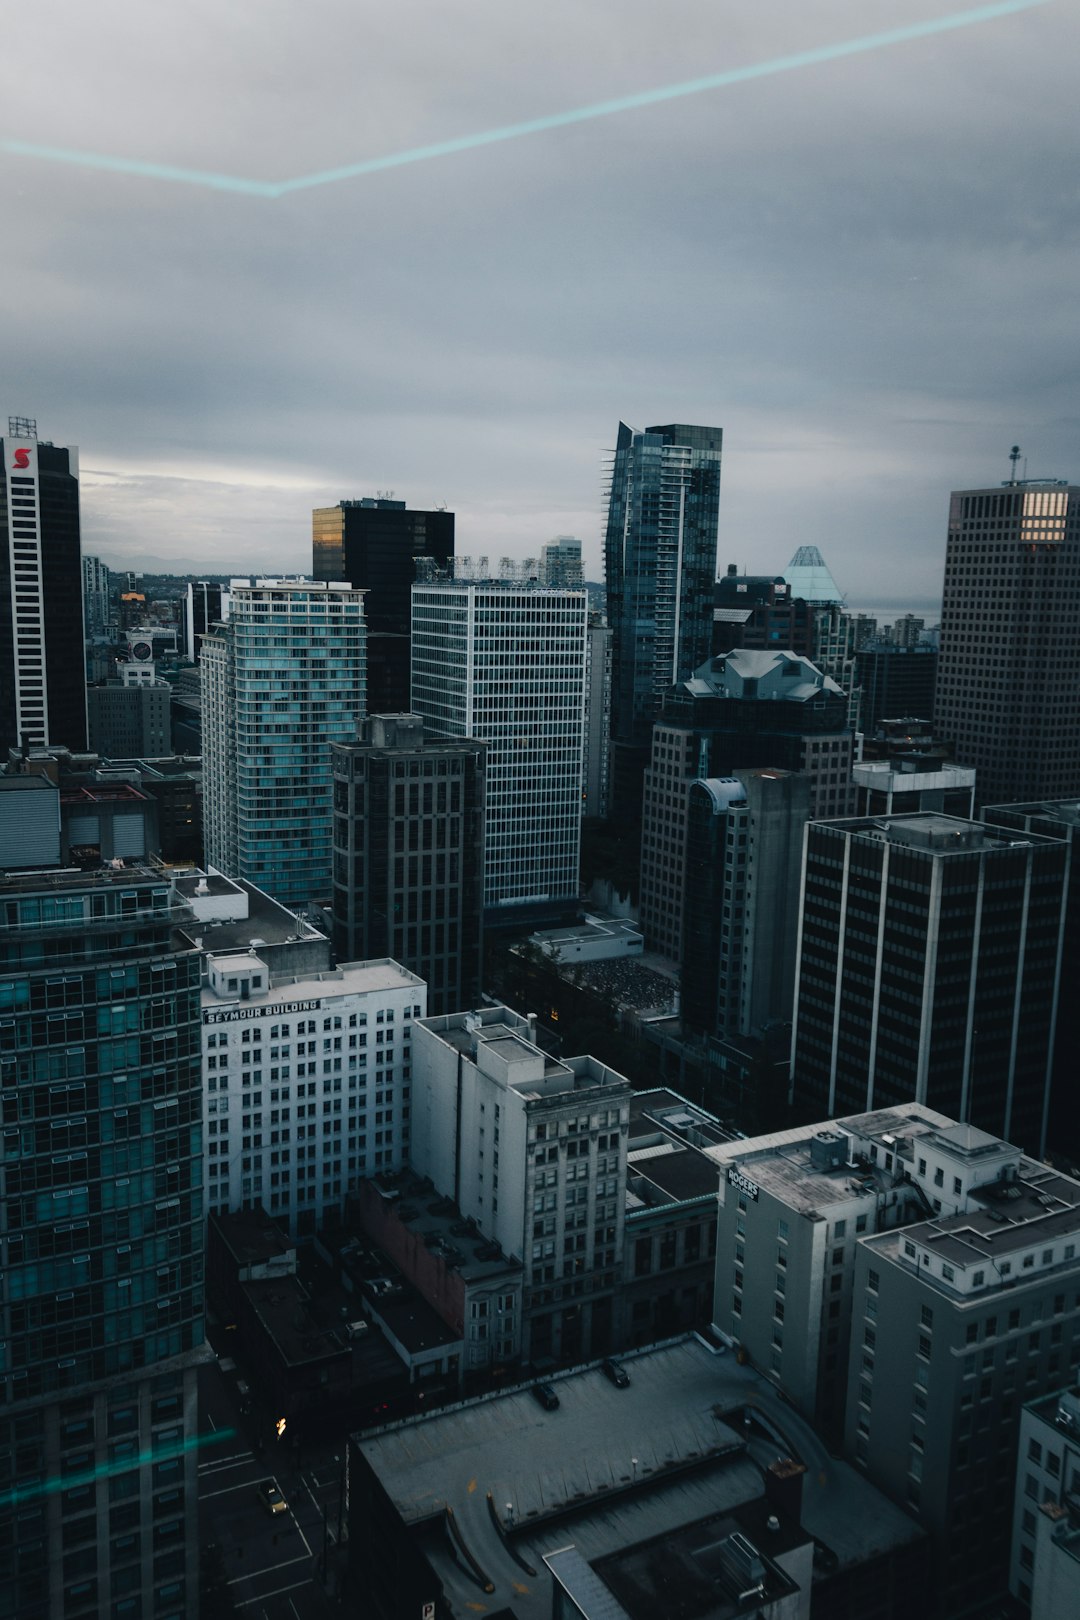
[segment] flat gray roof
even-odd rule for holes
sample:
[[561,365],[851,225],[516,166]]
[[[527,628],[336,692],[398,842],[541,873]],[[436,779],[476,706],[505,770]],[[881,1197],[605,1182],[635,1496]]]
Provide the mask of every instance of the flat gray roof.
[[[525,1387],[356,1437],[356,1443],[407,1523],[419,1529],[451,1507],[464,1543],[492,1584],[489,1608],[510,1607],[520,1620],[551,1620],[551,1582],[526,1577],[491,1515],[505,1524],[510,1503],[514,1550],[538,1571],[544,1556],[572,1544],[590,1562],[763,1497],[763,1472],[781,1453],[805,1462],[802,1526],[833,1549],[842,1567],[922,1537],[918,1526],[846,1465],[831,1458],[814,1432],[760,1375],[691,1335],[619,1358],[631,1376],[629,1389],[616,1389],[596,1367],[552,1376],[561,1403],[556,1411],[546,1412]],[[477,1599],[477,1586],[450,1554],[444,1536],[431,1535],[423,1542],[451,1601],[460,1612]],[[741,1415],[749,1406],[757,1419],[748,1442]]]

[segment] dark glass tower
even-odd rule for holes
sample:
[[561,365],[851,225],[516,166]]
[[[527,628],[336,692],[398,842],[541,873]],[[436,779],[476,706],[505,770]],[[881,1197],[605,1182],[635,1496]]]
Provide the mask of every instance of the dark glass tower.
[[131,868],[87,873],[60,871],[0,874],[0,1089],[4,1136],[0,1167],[0,1539],[0,1613],[25,1620],[110,1615],[132,1612],[181,1620],[197,1609],[197,1364],[203,1357],[200,953],[172,945],[172,890],[158,872]]
[[793,1096],[800,1118],[823,1119],[915,1101],[1016,1144],[1039,1157],[1045,1152],[1063,904],[1069,853],[1066,843],[928,812],[889,817],[812,822],[808,828],[803,874],[792,1069]]
[[605,573],[608,621],[612,630],[612,815],[636,821],[640,816],[642,773],[647,763],[652,723],[667,689],[688,677],[710,654],[717,550],[722,429],[671,423],[637,432],[620,422],[612,469],[605,540]]
[[83,573],[80,547],[78,451],[37,441],[34,422],[12,418],[8,437],[0,441],[0,755],[23,741],[85,750],[87,733],[83,609]]
[[410,711],[411,586],[417,579],[417,558],[429,559],[436,569],[447,571],[454,556],[454,514],[448,511],[410,511],[404,502],[379,497],[345,501],[313,512],[313,577],[320,581],[343,581],[368,592],[364,602],[367,627],[367,687],[369,712],[388,714]]
[[340,961],[390,957],[426,980],[431,1014],[456,1012],[479,1005],[483,918],[485,778],[486,744],[470,740],[425,739],[420,716],[371,716],[363,725],[358,743],[331,743],[334,784],[334,941]]
[[998,487],[955,492],[951,497],[934,716],[935,733],[951,746],[956,763],[977,769],[976,792],[980,805],[1080,796],[1080,668],[1075,653],[1080,600],[1080,486],[1062,481],[1015,481]]

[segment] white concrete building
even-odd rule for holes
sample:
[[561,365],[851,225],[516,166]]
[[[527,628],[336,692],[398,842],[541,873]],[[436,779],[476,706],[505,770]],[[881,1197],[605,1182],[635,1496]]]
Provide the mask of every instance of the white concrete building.
[[538,908],[577,900],[584,740],[587,596],[584,591],[490,582],[415,585],[412,596],[412,707],[433,735],[476,738],[487,744],[486,837],[484,903],[486,908]]
[[408,1151],[413,1021],[427,1010],[424,981],[387,958],[299,976],[274,973],[254,948],[210,955],[202,998],[207,1208],[220,1214],[260,1204],[294,1236],[304,1236],[342,1210],[346,1195],[362,1177],[402,1167]]
[[523,1359],[570,1359],[606,1352],[611,1346],[614,1298],[621,1277],[630,1101],[629,1081],[589,1056],[554,1061],[532,1042],[530,1023],[503,1006],[424,1020],[414,1026],[411,1164],[508,1256],[522,1261],[524,1298]]

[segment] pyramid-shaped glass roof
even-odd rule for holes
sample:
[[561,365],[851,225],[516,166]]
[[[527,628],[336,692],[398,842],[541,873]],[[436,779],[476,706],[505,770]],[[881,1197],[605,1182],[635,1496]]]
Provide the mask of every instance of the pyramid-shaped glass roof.
[[783,574],[788,584],[791,598],[821,603],[843,603],[843,597],[830,572],[819,549],[815,546],[799,546]]

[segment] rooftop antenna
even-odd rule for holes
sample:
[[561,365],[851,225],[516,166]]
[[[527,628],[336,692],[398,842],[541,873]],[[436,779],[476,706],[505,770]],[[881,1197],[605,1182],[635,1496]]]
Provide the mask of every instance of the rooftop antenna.
[[1009,457],[1012,467],[1011,483],[1015,485],[1018,482],[1016,478],[1017,464],[1021,456],[1021,448],[1017,445],[1013,445],[1009,453]]

